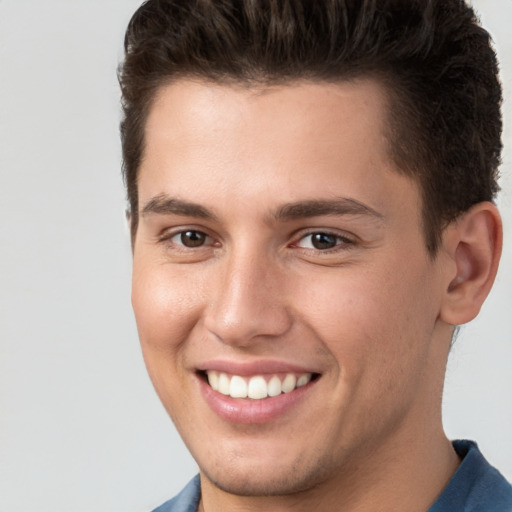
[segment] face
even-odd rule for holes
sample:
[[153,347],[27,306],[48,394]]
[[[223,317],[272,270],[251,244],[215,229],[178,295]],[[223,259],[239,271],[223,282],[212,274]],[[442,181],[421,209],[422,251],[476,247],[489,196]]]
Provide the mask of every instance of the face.
[[359,471],[369,471],[369,465],[400,451],[438,412],[447,344],[438,319],[443,290],[442,255],[433,261],[427,254],[421,223],[420,196],[416,183],[396,171],[389,157],[385,131],[386,97],[379,85],[370,81],[335,84],[303,83],[265,89],[249,89],[182,80],[161,89],[148,118],[145,155],[139,174],[139,227],[135,238],[132,299],[145,361],[155,389],[207,480],[220,488],[238,494],[290,494]]

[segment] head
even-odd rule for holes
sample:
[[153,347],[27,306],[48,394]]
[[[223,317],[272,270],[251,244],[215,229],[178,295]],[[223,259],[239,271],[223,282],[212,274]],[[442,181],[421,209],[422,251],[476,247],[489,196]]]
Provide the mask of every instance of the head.
[[119,74],[123,97],[124,118],[121,127],[124,167],[131,219],[132,238],[136,236],[138,221],[137,176],[144,153],[146,120],[157,93],[165,85],[184,77],[191,77],[222,84],[240,84],[246,87],[291,83],[302,80],[333,83],[371,77],[384,87],[388,98],[387,131],[389,150],[398,171],[412,177],[421,188],[423,225],[427,249],[434,256],[444,226],[478,202],[492,201],[498,190],[497,179],[501,148],[501,90],[497,75],[497,64],[488,33],[479,26],[474,11],[461,0],[394,0],[385,2],[340,0],[313,2],[299,0],[242,2],[152,0],[143,4],[131,19],[125,38],[126,57]]
[[410,460],[418,439],[434,455],[443,436],[440,411],[444,372],[453,326],[473,318],[489,290],[496,272],[501,236],[498,216],[492,203],[500,145],[500,90],[488,35],[477,25],[472,11],[460,1],[218,1],[176,2],[156,0],[143,4],[130,23],[126,39],[127,56],[120,73],[125,113],[122,128],[125,174],[130,204],[134,261],[132,300],[146,365],[160,398],[209,482],[230,493],[274,496],[300,492],[345,478],[355,495],[359,475],[379,483],[397,459],[407,474],[416,473]]

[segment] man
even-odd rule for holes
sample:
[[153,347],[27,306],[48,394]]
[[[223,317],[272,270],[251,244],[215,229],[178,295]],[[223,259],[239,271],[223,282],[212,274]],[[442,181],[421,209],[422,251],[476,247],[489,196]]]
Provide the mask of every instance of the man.
[[447,358],[455,328],[475,318],[492,285],[500,256],[502,232],[499,214],[492,201],[498,189],[496,178],[501,149],[500,86],[488,34],[477,24],[473,11],[461,0],[318,1],[296,0],[213,1],[150,0],[142,5],[130,22],[125,41],[126,57],[120,72],[125,117],[122,126],[125,177],[128,191],[134,260],[132,300],[145,361],[158,395],[199,466],[200,473],[178,497],[161,506],[158,511],[397,511],[512,510],[512,488],[485,460],[473,442],[449,442],[441,424],[441,399]]

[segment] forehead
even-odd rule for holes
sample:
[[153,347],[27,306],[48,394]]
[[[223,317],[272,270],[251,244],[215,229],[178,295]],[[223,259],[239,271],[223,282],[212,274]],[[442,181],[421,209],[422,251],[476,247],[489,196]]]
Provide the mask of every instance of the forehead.
[[[244,196],[254,207],[272,197],[283,202],[307,199],[308,194],[324,196],[338,193],[367,203],[379,210],[385,193],[381,187],[393,188],[399,175],[389,155],[387,120],[388,104],[385,89],[376,81],[364,80],[336,83],[300,82],[270,87],[246,87],[188,80],[179,80],[159,90],[148,116],[145,137],[145,151],[139,177],[139,204],[143,207],[145,201],[169,191],[201,203],[221,202]],[[269,194],[271,188],[280,188],[279,196]]]
[[384,87],[374,80],[361,80],[336,83],[299,81],[273,86],[256,86],[217,83],[182,79],[160,88],[157,92],[146,123],[146,142],[169,142],[188,139],[212,140],[222,132],[246,134],[250,132],[256,143],[263,142],[265,133],[278,133],[281,140],[287,135],[290,139],[309,138],[313,147],[323,137],[326,143],[330,132],[341,135],[344,127],[353,132],[356,128],[363,137],[374,137],[373,142],[382,147],[387,131],[387,97]]

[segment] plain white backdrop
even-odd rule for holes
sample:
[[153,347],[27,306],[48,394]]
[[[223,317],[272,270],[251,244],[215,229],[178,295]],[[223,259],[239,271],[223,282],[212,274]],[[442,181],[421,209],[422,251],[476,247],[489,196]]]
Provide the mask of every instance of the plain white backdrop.
[[[130,302],[130,246],[124,219],[124,192],[121,179],[118,128],[120,111],[116,67],[121,58],[124,28],[141,0],[0,0],[0,512],[135,512],[148,510],[175,494],[197,470],[154,393],[142,363]],[[504,104],[505,125],[502,191],[499,201],[505,224],[505,249],[496,285],[478,320],[463,328],[450,358],[444,404],[445,427],[450,437],[476,439],[489,460],[512,480],[512,106],[507,99]],[[485,27],[493,34],[501,64],[506,98],[512,98],[512,39],[508,30],[512,19],[512,0],[474,0]]]

